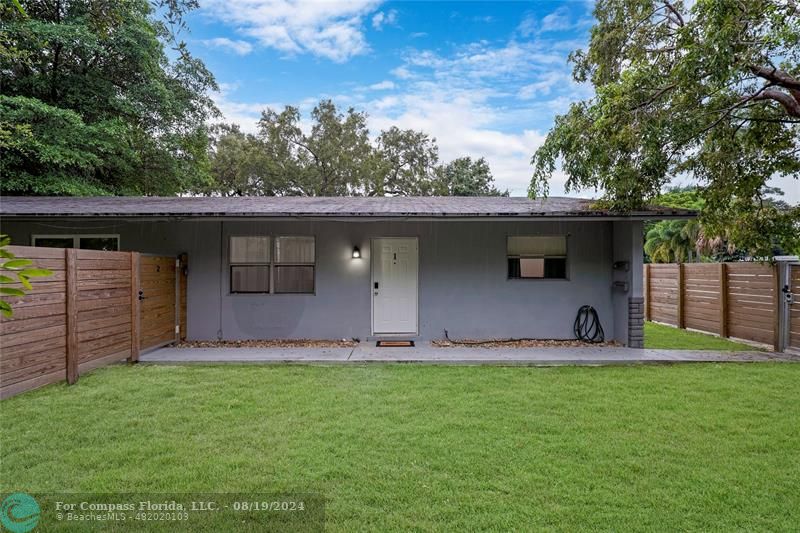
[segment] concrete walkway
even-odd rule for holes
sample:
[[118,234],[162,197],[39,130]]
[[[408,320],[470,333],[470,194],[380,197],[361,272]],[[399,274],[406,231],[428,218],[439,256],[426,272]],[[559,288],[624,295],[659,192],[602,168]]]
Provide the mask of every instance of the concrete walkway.
[[473,364],[564,365],[586,365],[694,362],[800,361],[800,356],[765,352],[721,352],[711,351],[634,349],[618,347],[520,348],[489,348],[456,346],[450,347],[436,347],[424,342],[413,348],[378,348],[372,343],[363,342],[353,348],[182,348],[166,347],[141,355],[139,361],[150,363],[331,363],[338,364],[375,362],[390,363]]

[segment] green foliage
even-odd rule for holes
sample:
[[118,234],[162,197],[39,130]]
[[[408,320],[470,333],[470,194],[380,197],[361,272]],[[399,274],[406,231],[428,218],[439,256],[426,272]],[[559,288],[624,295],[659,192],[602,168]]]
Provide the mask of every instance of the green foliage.
[[[0,235],[0,285],[15,285],[14,287],[0,286],[0,296],[7,297],[19,297],[25,295],[25,290],[32,290],[30,278],[52,276],[52,271],[46,269],[32,268],[32,260],[17,257],[6,248],[10,245],[10,238],[5,235]],[[0,298],[0,314],[10,318],[13,314],[12,304]]]
[[[702,232],[700,224],[697,220],[667,220],[645,225],[645,237],[644,250],[648,260],[655,263],[691,262],[700,260],[701,256],[698,247]],[[653,205],[702,211],[704,203],[696,187],[673,189],[659,196],[653,201]]]
[[256,195],[273,196],[284,192],[284,177],[276,166],[272,164],[266,153],[264,144],[254,135],[242,133],[238,126],[221,124],[212,128],[209,158],[209,173],[213,178],[199,188],[196,192],[209,194],[213,193],[225,196],[251,196]]
[[129,166],[136,157],[125,142],[129,132],[127,127],[119,118],[86,124],[78,113],[46,104],[37,99],[19,96],[11,97],[0,95],[0,149],[3,155],[0,165],[0,173],[3,177],[2,192],[24,192],[28,194],[73,195],[107,194],[110,179],[103,183],[96,174],[95,170],[101,168],[120,168],[126,162]]
[[437,194],[453,196],[509,196],[508,190],[501,191],[495,187],[494,181],[488,164],[483,157],[473,161],[470,157],[462,157],[438,168]]
[[660,263],[693,262],[699,259],[699,255],[697,251],[697,244],[699,237],[699,224],[696,220],[686,221],[662,221],[654,225],[647,231],[645,237],[644,250],[651,262]]
[[558,117],[544,144],[533,157],[534,173],[529,191],[531,195],[547,194],[547,183],[559,161],[568,176],[567,190],[594,188],[605,191],[605,199],[613,209],[624,211],[640,208],[654,199],[673,176],[691,175],[700,185],[703,202],[702,223],[708,235],[723,236],[738,248],[748,248],[754,255],[769,256],[775,244],[789,250],[800,244],[800,206],[782,210],[763,197],[764,182],[773,176],[800,176],[800,9],[794,1],[766,0],[735,2],[728,0],[702,0],[689,8],[680,0],[598,0],[589,49],[572,53],[575,80],[594,84],[596,97],[572,105],[567,114]]
[[473,161],[467,157],[440,165],[436,140],[421,132],[390,127],[371,140],[364,113],[351,108],[342,114],[330,100],[323,100],[311,111],[312,125],[307,133],[301,127],[299,109],[289,106],[279,113],[271,109],[263,111],[257,135],[246,134],[234,125],[223,125],[213,128],[209,166],[214,180],[194,190],[205,194],[236,195],[362,196],[409,195],[505,195],[495,188],[488,164],[483,158]]
[[[726,230],[716,233],[709,229],[701,220],[664,221],[645,223],[645,241],[644,248],[648,261],[659,263],[705,261],[737,261],[747,257],[764,257],[757,251],[742,246],[736,247],[728,236],[733,232]],[[656,198],[653,203],[660,206],[691,209],[702,213],[705,207],[705,201],[701,190],[696,187],[674,188]],[[774,197],[784,193],[778,188],[764,188],[761,193],[764,197],[764,209],[772,209],[779,213],[784,213],[792,208]],[[791,249],[783,249],[779,243],[779,239],[767,237],[765,241],[771,248],[772,253],[776,255],[794,253]],[[769,235],[777,235],[786,230],[773,231]]]
[[401,130],[393,125],[378,136],[374,157],[376,163],[366,193],[371,196],[394,195],[409,195],[420,196],[434,194],[436,168],[438,160],[438,148],[435,140],[424,133],[411,130]]
[[[206,120],[216,112],[207,93],[216,87],[212,74],[177,41],[175,25],[182,26],[182,16],[197,3],[187,0],[154,3],[166,20],[155,19],[154,7],[144,0],[113,2],[74,0],[47,3],[30,0],[21,2],[27,16],[6,10],[0,26],[0,69],[3,73],[0,100],[1,191],[6,194],[82,195],[87,194],[174,194],[202,184],[208,175]],[[169,60],[164,46],[171,45],[176,59]]]

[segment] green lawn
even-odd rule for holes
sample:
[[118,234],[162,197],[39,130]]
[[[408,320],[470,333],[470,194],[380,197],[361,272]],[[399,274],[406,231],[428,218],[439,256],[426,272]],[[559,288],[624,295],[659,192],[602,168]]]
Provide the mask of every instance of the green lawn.
[[730,351],[757,351],[761,349],[749,345],[710,335],[681,329],[651,322],[645,322],[645,348],[660,349],[684,349]]
[[33,492],[192,491],[261,492],[314,491],[326,497],[327,530],[586,530],[792,530],[800,521],[800,365],[785,363],[752,363],[550,368],[400,365],[335,366],[115,366],[84,375],[76,386],[52,386],[2,401],[0,488]]

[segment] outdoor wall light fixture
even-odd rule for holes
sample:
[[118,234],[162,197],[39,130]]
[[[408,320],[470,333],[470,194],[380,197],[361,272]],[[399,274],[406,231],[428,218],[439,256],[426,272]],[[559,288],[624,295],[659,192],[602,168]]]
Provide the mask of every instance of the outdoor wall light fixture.
[[354,248],[353,246],[352,257],[353,259],[357,259],[361,258],[361,253],[359,247],[355,246]]

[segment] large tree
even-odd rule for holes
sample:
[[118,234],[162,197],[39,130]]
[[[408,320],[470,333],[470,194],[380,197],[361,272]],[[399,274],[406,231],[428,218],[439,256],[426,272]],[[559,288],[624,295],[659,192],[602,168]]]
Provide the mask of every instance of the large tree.
[[366,185],[366,194],[373,196],[393,195],[420,196],[429,195],[433,193],[436,166],[438,161],[438,148],[435,139],[422,132],[411,130],[402,130],[393,126],[378,136],[374,154],[375,165]]
[[[206,119],[216,111],[208,95],[216,86],[212,75],[176,37],[185,12],[197,6],[196,0],[131,0],[113,1],[81,0],[21,1],[23,12],[4,2],[0,30],[0,173],[2,180],[0,191],[6,194],[171,194],[192,188],[208,176]],[[173,59],[168,59],[167,46]]]
[[423,132],[390,127],[372,138],[368,129],[366,114],[351,108],[341,113],[330,100],[323,100],[311,112],[311,125],[304,130],[301,126],[301,115],[297,108],[288,105],[281,113],[269,108],[262,113],[258,135],[244,134],[237,126],[225,125],[214,127],[209,157],[213,182],[195,190],[205,194],[238,195],[366,196],[489,195],[509,194],[496,189],[488,164],[483,158],[474,161],[468,157],[460,158],[446,164],[440,164],[436,140]]
[[592,99],[573,104],[567,114],[558,117],[544,144],[533,157],[534,172],[529,194],[547,193],[547,182],[559,162],[568,176],[567,189],[597,188],[604,191],[607,206],[622,211],[639,208],[651,201],[674,176],[691,176],[699,183],[703,202],[702,223],[709,232],[726,235],[732,243],[757,255],[769,255],[775,239],[785,249],[795,248],[800,238],[800,207],[781,210],[763,197],[765,182],[774,176],[800,176],[800,5],[794,0],[698,0],[689,8],[680,0],[597,0],[594,13],[598,23],[592,28],[589,50],[572,53],[575,80],[594,84],[596,94]]
[[282,176],[279,169],[274,169],[272,162],[267,156],[266,147],[255,135],[242,132],[237,125],[220,124],[211,128],[209,151],[211,181],[203,184],[193,192],[226,196],[274,196],[284,193],[286,181]]
[[311,116],[313,123],[308,134],[300,128],[300,114],[297,108],[288,105],[280,114],[271,109],[265,110],[259,123],[259,136],[264,144],[270,164],[267,173],[274,169],[286,180],[284,194],[310,196],[333,196],[352,195],[362,190],[372,164],[372,148],[369,141],[365,115],[351,108],[345,113],[340,113],[331,101],[323,100],[313,109]]
[[494,180],[489,166],[484,158],[473,160],[469,157],[461,157],[437,168],[436,194],[448,196],[509,196],[509,190],[501,191],[494,185]]

